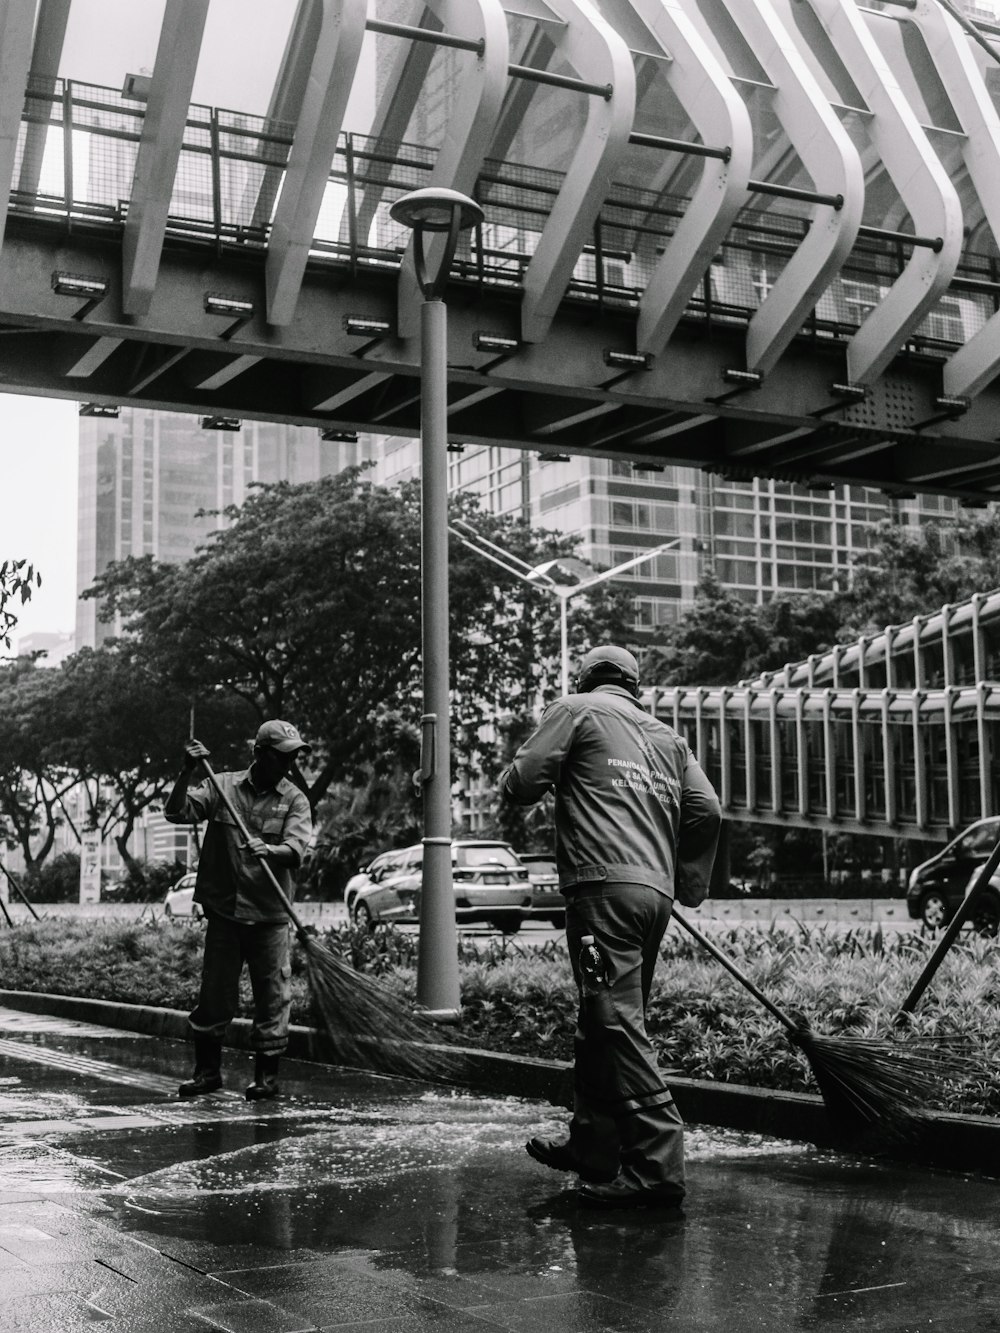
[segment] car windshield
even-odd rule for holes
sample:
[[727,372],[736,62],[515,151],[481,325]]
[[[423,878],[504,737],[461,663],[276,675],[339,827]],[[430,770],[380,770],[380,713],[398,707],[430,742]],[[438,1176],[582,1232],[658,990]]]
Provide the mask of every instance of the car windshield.
[[512,849],[502,844],[458,846],[454,850],[454,864],[463,867],[481,867],[493,865],[505,867],[517,867],[522,864]]

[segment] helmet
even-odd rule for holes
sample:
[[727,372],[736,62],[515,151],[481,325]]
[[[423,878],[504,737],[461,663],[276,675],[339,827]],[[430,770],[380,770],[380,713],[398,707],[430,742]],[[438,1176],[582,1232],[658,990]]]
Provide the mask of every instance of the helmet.
[[628,650],[612,645],[604,645],[590,650],[581,661],[578,676],[578,685],[581,692],[586,692],[600,682],[620,683],[635,690],[639,683],[639,668],[635,657]]

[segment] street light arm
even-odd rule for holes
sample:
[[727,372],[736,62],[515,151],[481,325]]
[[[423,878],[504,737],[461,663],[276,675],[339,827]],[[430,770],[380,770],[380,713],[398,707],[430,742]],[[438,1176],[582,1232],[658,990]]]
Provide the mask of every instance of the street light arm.
[[581,583],[570,588],[568,595],[572,596],[587,590],[659,555],[677,548],[681,543],[682,539],[678,538],[656,547],[634,558]]
[[449,532],[464,546],[481,557],[493,563],[511,575],[542,591],[552,591],[553,589],[543,584],[539,585],[535,580],[528,577],[524,572],[471,542],[459,531],[449,524]]
[[[530,577],[533,584],[539,579],[548,584],[556,583],[548,574],[539,574],[534,567],[519,557],[485,538],[470,524],[462,518],[455,518],[453,526],[450,530],[471,548],[485,555],[485,551],[479,548],[484,547],[495,552],[505,560],[519,567],[521,577]],[[455,531],[456,527],[464,530],[467,535],[473,539],[473,545],[459,532]]]

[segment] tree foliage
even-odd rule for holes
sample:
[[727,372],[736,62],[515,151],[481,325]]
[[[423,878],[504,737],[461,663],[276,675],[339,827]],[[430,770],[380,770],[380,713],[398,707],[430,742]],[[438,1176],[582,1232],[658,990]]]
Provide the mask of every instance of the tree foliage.
[[[420,724],[420,525],[418,488],[411,484],[390,490],[370,484],[361,469],[351,469],[313,484],[257,487],[243,506],[222,512],[223,527],[188,562],[174,566],[143,557],[113,564],[92,589],[106,616],[121,615],[136,652],[184,698],[197,703],[221,693],[243,701],[259,719],[280,716],[291,718],[315,745],[308,781],[314,806],[336,782],[363,788],[398,760],[387,738]],[[558,617],[554,598],[522,584],[454,539],[450,551],[450,643],[457,767],[481,762],[494,745],[488,729],[496,710],[521,713],[554,691],[558,677]],[[462,495],[452,507],[498,544],[531,564],[571,552],[574,543],[560,536],[534,531],[518,520],[481,514],[473,498]],[[598,635],[619,635],[626,629],[625,598],[602,590],[574,607],[575,639],[582,650]]]
[[35,571],[34,566],[23,559],[18,560],[6,560],[0,563],[0,641],[9,649],[11,645],[11,634],[17,623],[17,612],[10,609],[16,600],[22,607],[30,598],[35,587],[41,587],[41,575]]
[[667,628],[661,639],[649,648],[643,667],[646,680],[666,685],[732,685],[828,648],[837,640],[839,607],[836,596],[813,593],[783,595],[763,604],[747,603],[723,587],[710,569],[700,581],[694,603],[677,624]]

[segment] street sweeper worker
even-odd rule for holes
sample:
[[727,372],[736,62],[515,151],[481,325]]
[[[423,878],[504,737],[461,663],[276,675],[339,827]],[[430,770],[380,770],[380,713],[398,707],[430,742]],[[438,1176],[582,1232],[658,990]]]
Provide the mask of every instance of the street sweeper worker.
[[180,1097],[191,1097],[215,1091],[222,1086],[221,1062],[223,1036],[237,1009],[239,982],[244,962],[248,967],[254,1003],[251,1043],[256,1055],[255,1077],[244,1093],[250,1102],[278,1095],[277,1077],[280,1055],[286,1049],[291,999],[289,920],[262,867],[265,861],[290,900],[294,895],[292,872],[298,867],[312,832],[309,799],[287,778],[297,757],[311,750],[291,723],[271,719],[258,728],[249,770],[219,773],[216,778],[252,836],[245,841],[210,782],[189,788],[192,775],[209,752],[201,742],[192,739],[185,745],[185,761],[164,808],[165,818],[174,825],[207,822],[198,868],[194,900],[202,908],[207,922],[199,1000],[189,1019],[195,1047],[195,1068],[192,1078],[179,1086]]
[[567,1137],[528,1140],[527,1153],[547,1167],[579,1174],[581,1201],[598,1208],[680,1203],[685,1191],[682,1121],[662,1077],[645,1025],[645,1011],[656,961],[675,895],[680,903],[695,907],[707,894],[721,823],[718,797],[683,739],[670,727],[647,713],[639,700],[639,669],[634,655],[623,648],[609,645],[592,649],[582,660],[576,692],[553,703],[498,781],[503,798],[527,806],[554,790],[556,853],[561,888],[566,900],[566,940],[581,999],[575,1046],[574,1109]]

